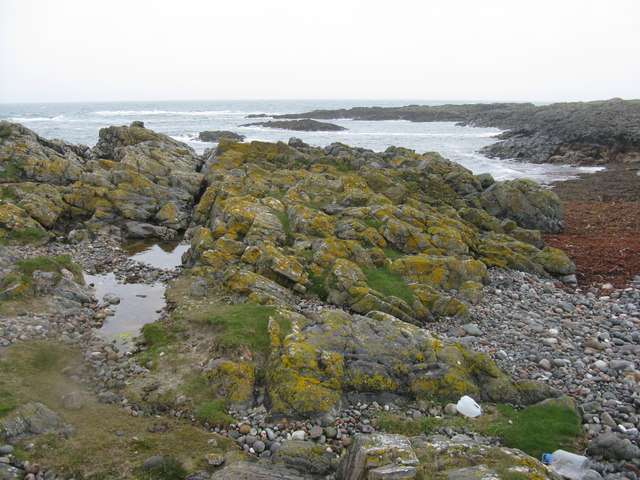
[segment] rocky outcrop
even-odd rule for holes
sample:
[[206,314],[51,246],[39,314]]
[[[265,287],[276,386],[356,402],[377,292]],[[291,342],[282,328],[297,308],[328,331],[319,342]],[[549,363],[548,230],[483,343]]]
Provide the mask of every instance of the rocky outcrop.
[[215,143],[219,142],[223,138],[229,139],[235,141],[241,142],[247,137],[244,135],[229,131],[204,131],[199,133],[197,139],[204,142],[211,142]]
[[350,119],[361,120],[395,120],[399,119],[417,122],[450,121],[465,125],[500,128],[507,131],[498,136],[501,141],[484,148],[482,152],[489,156],[539,163],[543,162],[577,164],[640,163],[640,129],[638,119],[640,115],[640,100],[611,99],[606,101],[563,103],[539,106],[528,103],[506,103],[424,106],[413,105],[400,107],[356,107],[351,109],[321,110],[297,114],[280,115],[274,118]]
[[528,479],[555,479],[559,478],[538,461],[520,451],[477,442],[463,435],[451,440],[439,436],[409,438],[398,435],[380,434],[356,436],[341,463],[336,476],[338,480],[414,479],[440,477],[455,480],[481,478],[505,478],[509,474]]
[[272,121],[258,122],[242,125],[243,126],[261,126],[265,127],[298,131],[339,131],[348,130],[344,127],[326,122],[321,122],[304,118],[303,120],[279,121]]
[[[552,392],[540,386],[515,384],[486,357],[460,345],[441,341],[424,330],[379,311],[372,311],[366,316],[352,315],[340,310],[326,310],[316,314],[281,312],[291,326],[292,331],[281,344],[276,337],[272,338],[272,355],[267,375],[268,389],[274,412],[290,412],[314,418],[330,417],[344,403],[348,392],[367,392],[370,401],[377,400],[383,404],[390,395],[399,398],[414,398],[435,397],[453,399],[467,393],[483,401],[527,403],[547,397]],[[284,323],[275,316],[270,324]]]
[[164,135],[156,133],[141,126],[104,128],[100,132],[100,138],[93,150],[68,144],[57,140],[45,140],[20,125],[3,122],[0,128],[0,162],[2,169],[3,192],[0,221],[5,230],[24,231],[59,229],[84,223],[86,227],[96,230],[108,226],[115,226],[131,237],[174,237],[189,224],[195,199],[199,193],[202,177],[199,172],[201,161],[191,148]]

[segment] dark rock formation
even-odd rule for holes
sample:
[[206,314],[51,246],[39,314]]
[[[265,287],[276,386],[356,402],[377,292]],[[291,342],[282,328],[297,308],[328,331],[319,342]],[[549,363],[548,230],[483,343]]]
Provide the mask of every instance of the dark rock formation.
[[280,121],[271,121],[250,123],[242,126],[263,126],[269,128],[285,129],[299,131],[339,131],[348,130],[345,128],[334,124],[307,119],[302,120]]
[[243,141],[247,136],[229,131],[204,131],[199,133],[198,140],[205,142],[213,142],[217,143],[223,138],[227,138],[236,141]]
[[450,121],[463,125],[501,128],[508,131],[497,137],[502,141],[482,149],[485,155],[539,163],[601,164],[613,162],[623,163],[640,162],[640,100],[611,99],[606,101],[563,103],[539,106],[528,103],[504,103],[428,106],[413,105],[400,107],[361,107],[333,110],[318,110],[304,113],[280,115],[273,118],[353,119],[358,120],[394,120],[399,119],[417,122]]

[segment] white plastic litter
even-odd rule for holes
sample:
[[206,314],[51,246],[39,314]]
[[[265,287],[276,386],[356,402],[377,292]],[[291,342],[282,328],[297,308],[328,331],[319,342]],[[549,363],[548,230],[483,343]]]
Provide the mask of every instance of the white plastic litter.
[[482,414],[482,410],[480,406],[470,397],[465,395],[466,396],[461,397],[456,406],[457,411],[463,415],[472,418],[478,417]]
[[565,478],[572,480],[577,480],[582,478],[586,474],[589,465],[589,461],[586,457],[568,452],[563,450],[556,450],[551,454],[551,458],[548,466],[551,470]]

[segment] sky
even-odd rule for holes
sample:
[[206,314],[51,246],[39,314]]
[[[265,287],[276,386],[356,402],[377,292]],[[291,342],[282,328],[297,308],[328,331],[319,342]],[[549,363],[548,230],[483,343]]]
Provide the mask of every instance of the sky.
[[307,2],[303,0],[107,0],[0,0],[0,103],[27,102],[262,99],[400,99],[495,101],[583,101],[613,98],[640,99],[640,0],[327,0]]

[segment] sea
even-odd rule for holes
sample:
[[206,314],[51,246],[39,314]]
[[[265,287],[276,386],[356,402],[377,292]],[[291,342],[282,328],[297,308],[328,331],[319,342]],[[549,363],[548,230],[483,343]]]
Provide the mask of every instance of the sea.
[[45,138],[57,138],[94,147],[98,139],[99,129],[114,125],[127,125],[136,120],[143,121],[146,127],[188,144],[198,153],[216,145],[196,140],[200,131],[229,130],[246,136],[246,141],[287,141],[291,137],[298,137],[310,145],[322,147],[337,142],[382,152],[392,145],[406,147],[420,153],[435,151],[447,158],[468,168],[475,174],[490,173],[498,180],[529,178],[545,184],[574,177],[579,174],[597,171],[597,167],[578,167],[565,165],[535,164],[507,159],[491,159],[478,152],[481,148],[497,141],[495,137],[502,131],[498,129],[458,126],[453,122],[413,122],[401,120],[383,121],[330,120],[348,130],[335,132],[303,132],[244,125],[254,122],[269,120],[269,118],[246,118],[251,114],[271,115],[306,112],[318,109],[346,109],[358,106],[440,105],[447,103],[471,103],[410,100],[232,100],[226,101],[170,101],[0,104],[0,119],[20,123]]

